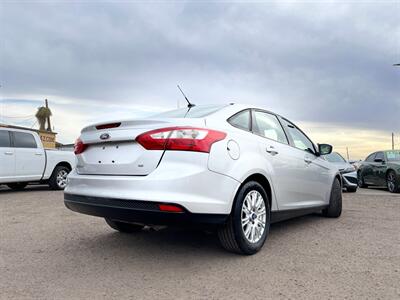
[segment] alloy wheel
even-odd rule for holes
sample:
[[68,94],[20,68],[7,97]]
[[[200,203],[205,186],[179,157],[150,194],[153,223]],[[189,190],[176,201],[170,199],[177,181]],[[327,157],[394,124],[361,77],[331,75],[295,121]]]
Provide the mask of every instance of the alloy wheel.
[[64,189],[66,187],[67,181],[68,172],[67,171],[63,169],[64,170],[60,170],[57,175],[56,182],[59,188]]
[[396,180],[395,176],[393,172],[390,172],[387,177],[387,185],[388,189],[390,192],[394,192],[396,185]]
[[251,190],[246,196],[244,200],[242,205],[241,216],[241,220],[242,228],[245,238],[251,243],[256,243],[260,241],[263,236],[265,230],[266,224],[266,209],[264,199],[260,193],[255,190]]

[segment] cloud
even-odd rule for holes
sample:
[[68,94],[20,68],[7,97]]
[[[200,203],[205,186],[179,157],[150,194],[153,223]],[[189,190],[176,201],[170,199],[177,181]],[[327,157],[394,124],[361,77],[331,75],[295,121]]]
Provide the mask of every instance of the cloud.
[[2,39],[0,51],[0,92],[3,99],[49,99],[72,118],[77,115],[101,117],[116,115],[142,107],[174,108],[181,97],[175,86],[180,83],[190,98],[196,103],[248,102],[267,105],[273,110],[293,120],[380,132],[400,131],[400,99],[399,94],[400,68],[392,67],[393,63],[400,62],[399,51],[400,29],[398,21],[399,2],[348,3],[344,2],[305,3],[273,2],[236,3],[200,2],[102,2],[98,3],[82,2],[4,2],[0,3],[0,35]]

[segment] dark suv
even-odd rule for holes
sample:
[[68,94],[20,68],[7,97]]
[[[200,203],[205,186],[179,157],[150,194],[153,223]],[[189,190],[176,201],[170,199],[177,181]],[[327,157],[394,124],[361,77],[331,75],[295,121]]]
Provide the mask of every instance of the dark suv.
[[369,155],[361,164],[358,170],[358,183],[359,187],[378,186],[387,186],[388,190],[393,193],[400,192],[400,150],[389,150],[385,151],[381,151],[375,152]]

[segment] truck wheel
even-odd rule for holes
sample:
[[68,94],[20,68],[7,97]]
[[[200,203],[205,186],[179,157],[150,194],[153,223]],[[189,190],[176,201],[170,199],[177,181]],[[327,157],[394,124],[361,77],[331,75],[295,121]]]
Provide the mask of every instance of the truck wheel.
[[218,232],[218,236],[221,244],[226,250],[240,254],[251,255],[257,253],[262,247],[269,233],[270,221],[270,209],[268,197],[263,187],[258,183],[254,181],[249,181],[239,191],[237,195],[230,215],[226,224],[219,228]]
[[106,218],[105,219],[106,223],[112,228],[120,232],[127,233],[132,233],[140,231],[144,228],[144,225],[137,224],[127,223],[116,221]]
[[56,190],[62,190],[66,187],[67,181],[67,175],[68,175],[70,171],[67,167],[63,166],[57,166],[53,171],[53,172],[49,180],[49,185],[51,189]]
[[22,182],[19,182],[15,183],[10,183],[6,185],[10,188],[10,189],[18,191],[22,190],[26,187],[28,183]]
[[322,211],[323,216],[331,218],[337,218],[341,215],[342,207],[342,190],[341,185],[337,177],[334,181],[331,192],[330,201],[328,207]]

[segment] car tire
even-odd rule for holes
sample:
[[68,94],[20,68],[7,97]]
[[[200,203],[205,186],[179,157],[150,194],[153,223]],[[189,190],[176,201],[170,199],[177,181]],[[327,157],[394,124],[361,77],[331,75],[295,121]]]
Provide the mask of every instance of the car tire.
[[355,187],[348,187],[347,186],[346,191],[350,193],[355,193],[357,190],[357,186]]
[[67,175],[69,174],[70,170],[70,169],[64,166],[57,166],[53,171],[53,172],[49,180],[49,185],[52,190],[62,190],[66,187],[67,179]]
[[16,191],[20,191],[24,189],[27,185],[29,183],[23,182],[18,182],[14,183],[10,183],[6,185],[11,189]]
[[127,233],[132,233],[140,231],[144,228],[144,225],[138,224],[126,223],[109,219],[110,218],[105,218],[106,223],[112,228],[120,232]]
[[331,218],[336,218],[340,217],[342,210],[342,188],[339,179],[335,178],[332,187],[330,199],[328,207],[322,211],[323,216]]
[[389,171],[386,177],[387,187],[389,191],[389,192],[394,193],[400,192],[400,184],[394,171]]
[[231,213],[226,223],[218,229],[218,235],[221,245],[228,251],[240,254],[251,255],[257,253],[263,246],[269,234],[270,220],[270,208],[268,196],[263,187],[257,182],[253,181],[249,181],[242,186],[238,192],[235,198]]
[[368,188],[368,186],[369,185],[365,184],[364,179],[360,172],[357,174],[358,182],[358,187],[363,188]]

